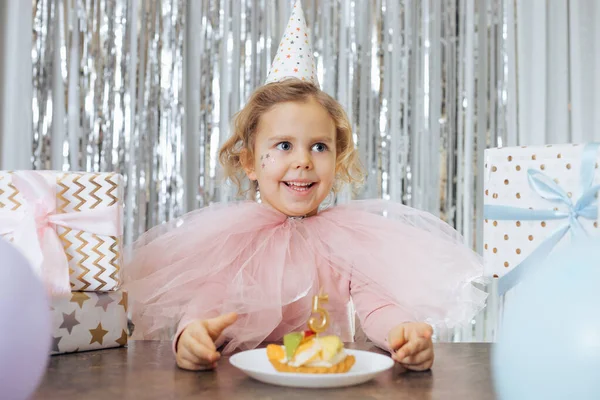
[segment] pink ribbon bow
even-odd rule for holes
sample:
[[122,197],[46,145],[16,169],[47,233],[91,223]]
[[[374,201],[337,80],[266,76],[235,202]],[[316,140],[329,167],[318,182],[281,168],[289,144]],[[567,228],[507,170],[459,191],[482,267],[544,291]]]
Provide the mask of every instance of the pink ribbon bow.
[[43,175],[35,171],[19,171],[12,174],[12,182],[25,200],[24,210],[10,210],[0,209],[0,234],[12,233],[14,238],[13,244],[28,258],[37,273],[42,277],[51,295],[63,295],[70,292],[70,285],[68,261],[63,247],[54,226],[59,226],[88,232],[94,234],[110,236],[122,236],[122,208],[120,204],[83,211],[56,214],[56,196],[55,187],[46,180]]

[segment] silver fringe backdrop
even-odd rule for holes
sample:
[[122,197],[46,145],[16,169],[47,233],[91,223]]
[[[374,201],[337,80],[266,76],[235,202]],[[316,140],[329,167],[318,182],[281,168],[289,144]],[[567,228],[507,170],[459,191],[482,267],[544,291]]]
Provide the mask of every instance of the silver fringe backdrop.
[[[130,243],[144,230],[196,208],[215,202],[234,199],[232,188],[222,182],[216,152],[230,132],[230,120],[255,88],[263,84],[294,2],[288,0],[37,0],[33,1],[34,168],[121,172],[126,178],[126,243]],[[356,142],[369,175],[361,197],[380,197],[399,201],[441,216],[465,235],[473,246],[481,247],[479,230],[482,207],[482,156],[484,147],[516,144],[515,4],[510,0],[305,0],[303,4],[311,33],[322,88],[343,103],[354,126]],[[351,194],[343,192],[337,201],[347,201]]]

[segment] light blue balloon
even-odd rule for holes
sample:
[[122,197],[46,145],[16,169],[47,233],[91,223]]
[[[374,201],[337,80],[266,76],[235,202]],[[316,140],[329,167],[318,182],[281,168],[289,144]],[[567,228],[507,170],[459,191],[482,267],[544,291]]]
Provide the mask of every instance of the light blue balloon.
[[16,248],[0,237],[0,399],[21,400],[31,397],[39,384],[44,374],[48,360],[51,342],[52,326],[51,316],[46,291],[41,281],[35,274],[30,264]]
[[538,399],[549,400],[553,399],[572,400],[600,399],[600,241],[570,247],[549,257],[539,269],[540,273],[533,275],[517,286],[515,296],[505,308],[497,342],[492,351],[492,369],[495,389],[500,400]]

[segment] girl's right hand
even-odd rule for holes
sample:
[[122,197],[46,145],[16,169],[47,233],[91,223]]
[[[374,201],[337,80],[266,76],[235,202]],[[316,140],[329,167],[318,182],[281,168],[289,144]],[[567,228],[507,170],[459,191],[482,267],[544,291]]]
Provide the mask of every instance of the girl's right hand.
[[188,370],[203,370],[215,368],[217,362],[220,358],[220,354],[216,349],[215,342],[224,330],[231,325],[237,320],[237,313],[229,313],[207,320],[198,320],[191,323],[184,329],[179,338],[177,345],[176,358],[177,364],[180,368]]

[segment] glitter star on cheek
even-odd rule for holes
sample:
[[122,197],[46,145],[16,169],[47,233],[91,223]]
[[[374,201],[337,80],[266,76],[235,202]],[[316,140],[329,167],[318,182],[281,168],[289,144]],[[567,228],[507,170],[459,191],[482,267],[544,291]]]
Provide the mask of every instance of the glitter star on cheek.
[[265,156],[265,158],[270,158],[270,154],[267,153]]

